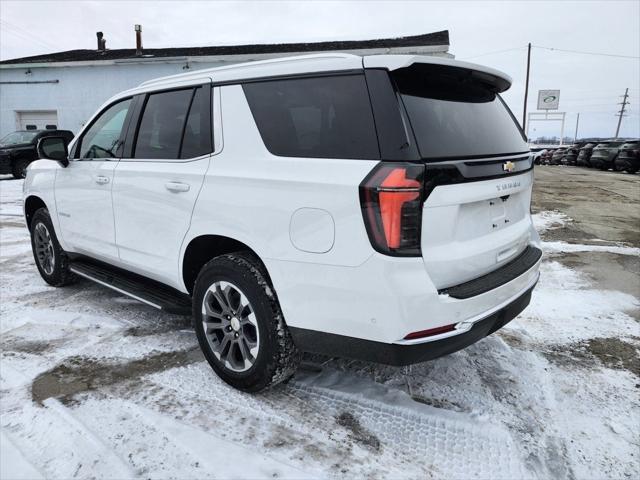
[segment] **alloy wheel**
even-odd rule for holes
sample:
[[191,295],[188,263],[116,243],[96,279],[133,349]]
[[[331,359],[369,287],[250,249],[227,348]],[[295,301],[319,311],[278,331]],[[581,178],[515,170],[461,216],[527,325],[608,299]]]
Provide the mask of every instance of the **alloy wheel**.
[[228,369],[235,372],[244,372],[252,367],[256,360],[260,344],[259,331],[254,310],[244,293],[237,286],[225,281],[219,281],[212,284],[204,295],[202,307],[202,320],[204,332],[210,347],[216,358]]
[[34,240],[36,255],[39,264],[42,269],[47,275],[51,275],[53,273],[55,265],[55,256],[53,244],[51,236],[46,226],[42,223],[38,223],[34,230]]

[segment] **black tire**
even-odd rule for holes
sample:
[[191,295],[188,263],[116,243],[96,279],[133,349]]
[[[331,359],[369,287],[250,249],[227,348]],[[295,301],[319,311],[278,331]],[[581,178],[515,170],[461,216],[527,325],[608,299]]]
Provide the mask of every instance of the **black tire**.
[[29,159],[17,159],[13,162],[12,169],[12,175],[17,179],[22,179],[26,178],[26,170],[28,166],[31,162]]
[[[40,208],[33,216],[30,227],[32,250],[37,268],[45,282],[56,287],[60,287],[72,283],[76,278],[74,274],[69,270],[69,258],[58,242],[47,208]],[[41,234],[42,225],[51,239],[50,252],[54,258],[52,264],[44,264],[37,251],[38,237]]]
[[[205,264],[198,276],[195,285],[193,299],[193,318],[195,330],[201,349],[212,368],[222,380],[237,389],[248,392],[256,392],[286,381],[294,374],[300,361],[300,354],[296,348],[286,325],[274,290],[268,280],[268,276],[257,258],[247,252],[238,252],[217,257]],[[216,282],[226,282],[234,287],[245,296],[253,313],[259,336],[258,349],[251,366],[246,371],[237,371],[223,362],[221,353],[227,352],[225,358],[231,355],[232,344],[227,349],[221,348],[222,341],[210,334],[210,338],[223,351],[216,354],[205,332],[203,311],[205,295]],[[222,329],[217,329],[217,335],[227,335],[222,333]],[[224,330],[232,333],[231,325]],[[221,307],[220,302],[215,307]]]

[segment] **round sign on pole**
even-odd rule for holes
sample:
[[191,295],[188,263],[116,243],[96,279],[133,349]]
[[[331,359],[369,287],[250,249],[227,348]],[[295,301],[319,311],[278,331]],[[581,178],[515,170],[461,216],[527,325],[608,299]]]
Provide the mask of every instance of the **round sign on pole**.
[[539,90],[538,97],[538,104],[537,106],[538,110],[556,110],[559,108],[559,104],[560,90]]

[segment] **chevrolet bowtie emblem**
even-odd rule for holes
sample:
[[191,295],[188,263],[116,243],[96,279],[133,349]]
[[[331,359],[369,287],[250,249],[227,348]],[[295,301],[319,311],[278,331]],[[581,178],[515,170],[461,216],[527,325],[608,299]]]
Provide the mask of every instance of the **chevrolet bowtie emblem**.
[[515,164],[509,160],[502,165],[503,169],[503,171],[508,172],[510,172],[509,173],[513,171],[515,167]]

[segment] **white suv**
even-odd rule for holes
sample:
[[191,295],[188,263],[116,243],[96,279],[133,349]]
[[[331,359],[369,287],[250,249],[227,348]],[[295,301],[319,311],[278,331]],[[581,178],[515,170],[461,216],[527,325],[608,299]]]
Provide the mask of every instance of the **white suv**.
[[202,70],[146,82],[109,100],[67,147],[61,138],[46,138],[39,143],[40,160],[31,164],[25,184],[24,207],[38,270],[47,283],[61,287],[80,275],[168,312],[191,314],[202,351],[217,374],[236,388],[254,392],[291,377],[303,350],[403,366],[423,361],[462,349],[503,326],[526,307],[538,278],[541,249],[529,215],[534,165],[522,132],[499,93],[510,87],[510,77],[492,69],[448,59],[404,55],[354,56],[341,53],[280,59]]

